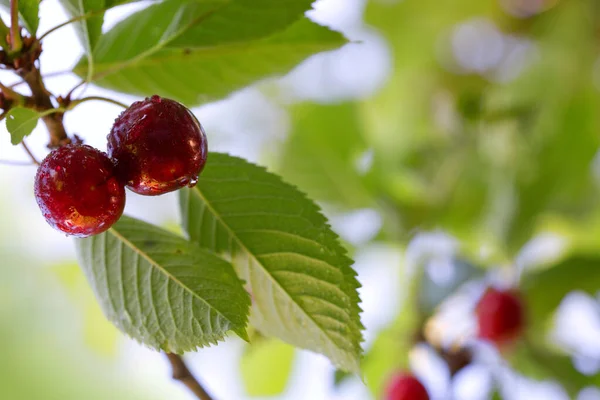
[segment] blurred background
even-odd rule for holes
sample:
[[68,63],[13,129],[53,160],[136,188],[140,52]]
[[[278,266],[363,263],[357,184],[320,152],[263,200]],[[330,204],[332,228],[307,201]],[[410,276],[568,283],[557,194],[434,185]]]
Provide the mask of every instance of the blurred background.
[[[250,347],[236,338],[188,356],[190,366],[216,399],[377,399],[391,372],[409,367],[424,381],[433,399],[477,400],[482,399],[600,399],[600,200],[600,3],[596,0],[368,0],[318,0],[309,18],[343,32],[352,42],[341,49],[313,57],[280,79],[265,81],[221,101],[193,109],[207,131],[211,150],[228,152],[268,166],[318,201],[354,258],[362,286],[365,332],[364,381],[335,371],[325,358],[261,337]],[[120,335],[104,318],[75,260],[72,241],[46,225],[33,199],[34,167],[0,164],[0,344],[0,398],[14,400],[85,400],[193,399],[173,380],[165,358]],[[504,287],[519,284],[527,303],[528,327],[523,341],[501,357],[492,347],[474,340],[473,307],[488,284]],[[65,27],[46,39],[40,65],[54,94],[65,94],[80,81],[68,72],[82,53],[72,27]],[[120,109],[109,104],[88,101],[66,116],[67,129],[104,151],[106,136]],[[127,214],[174,229],[178,222],[176,195],[147,199],[128,192]],[[42,1],[40,33],[68,19],[56,0]],[[2,125],[0,160],[28,160],[20,147],[11,147],[9,136]],[[27,142],[39,159],[45,157],[47,136],[41,123]],[[108,11],[104,30],[147,4],[142,2]],[[108,96],[127,103],[138,100],[90,86],[85,93]],[[1,70],[0,79],[5,85],[19,81]]]

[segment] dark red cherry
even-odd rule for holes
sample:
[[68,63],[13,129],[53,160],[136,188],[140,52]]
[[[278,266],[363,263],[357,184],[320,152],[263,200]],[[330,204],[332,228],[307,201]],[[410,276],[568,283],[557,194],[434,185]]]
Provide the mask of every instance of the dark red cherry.
[[429,400],[429,396],[427,391],[421,382],[411,374],[407,373],[398,373],[389,380],[386,386],[384,400]]
[[104,232],[112,226],[122,215],[125,203],[125,189],[115,176],[114,165],[106,154],[87,145],[75,144],[69,144],[53,151],[42,161],[35,178],[34,191],[36,200],[45,218],[51,226],[67,234],[78,237],[86,237]]
[[478,337],[494,343],[498,346],[502,346],[510,343],[519,338],[523,330],[525,322],[524,313],[524,306],[519,294],[513,290],[507,290],[505,291],[492,288],[488,288],[479,301],[476,310],[478,325]]
[[185,186],[194,186],[206,162],[207,154],[207,140],[204,130],[190,110],[178,102],[156,96],[134,103],[117,118],[108,137],[108,153],[116,162],[118,176],[130,190],[143,195],[158,195],[173,191]]

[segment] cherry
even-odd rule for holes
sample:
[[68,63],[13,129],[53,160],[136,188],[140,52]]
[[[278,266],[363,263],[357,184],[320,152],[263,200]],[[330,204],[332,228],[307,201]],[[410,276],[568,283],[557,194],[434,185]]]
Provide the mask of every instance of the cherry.
[[86,237],[104,232],[112,226],[122,215],[125,203],[125,190],[114,175],[114,165],[106,154],[87,145],[75,144],[70,144],[53,151],[43,160],[36,174],[34,188],[36,200],[47,222],[55,228],[70,235],[78,237]]
[[399,373],[391,377],[385,391],[385,400],[429,400],[429,396],[423,384],[414,376],[408,373]]
[[155,95],[142,101],[135,102],[117,118],[108,136],[108,154],[116,161],[117,175],[131,191],[144,195],[158,195],[173,191],[185,186],[193,187],[197,182],[198,176],[207,161],[207,140],[204,130],[190,110],[178,102]]
[[524,308],[522,300],[517,291],[511,290],[502,291],[492,288],[488,288],[479,301],[476,308],[476,312],[478,323],[478,337],[489,341],[499,346],[509,344],[519,338],[524,328]]

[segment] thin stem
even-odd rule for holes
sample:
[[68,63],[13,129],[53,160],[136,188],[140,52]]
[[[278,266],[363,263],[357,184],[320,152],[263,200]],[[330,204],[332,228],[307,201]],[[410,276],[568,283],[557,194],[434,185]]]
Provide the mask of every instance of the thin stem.
[[78,88],[87,83],[87,81],[85,80],[83,80],[80,82],[69,91],[65,97],[66,99],[70,99],[73,95],[74,91],[78,89]]
[[22,43],[20,35],[19,20],[18,0],[10,0],[10,11],[11,19],[10,36],[10,40],[11,50],[15,52],[20,51],[22,47]]
[[74,17],[60,24],[55,26],[47,31],[38,38],[39,41],[42,41],[45,37],[54,32],[62,28],[63,27],[75,22],[89,18],[89,17],[93,16],[94,12],[91,12],[77,16]]
[[[73,72],[70,70],[66,70],[62,71],[58,71],[45,74],[42,78],[45,79],[54,78],[59,76],[68,74]],[[27,82],[23,80],[19,81],[11,84],[6,87],[10,88],[14,88],[23,84],[26,84]],[[77,85],[74,89],[75,89],[85,82],[86,81],[82,81],[81,83]]]
[[94,16],[101,15],[109,8],[101,8],[103,9],[94,10],[81,15],[76,16],[60,24],[53,27],[39,37],[37,41],[41,41],[50,34],[72,23],[90,18]]
[[50,78],[51,78],[68,74],[73,73],[73,71],[71,70],[64,70],[62,71],[57,71],[48,73],[43,76],[43,79]]
[[7,86],[8,88],[13,89],[16,87],[26,83],[24,80],[21,80],[21,81],[14,83],[11,84]]
[[172,367],[172,375],[173,379],[178,380],[182,383],[200,400],[214,400],[205,390],[196,378],[192,374],[185,363],[181,356],[170,353],[165,353]]
[[69,110],[65,108],[52,108],[54,109],[49,109],[41,112],[38,114],[39,118],[42,118],[46,116],[58,113],[63,113]]
[[30,150],[24,140],[21,143],[24,149],[31,159],[32,159],[33,163],[39,166],[41,164]]
[[89,96],[80,99],[74,100],[70,103],[69,108],[70,109],[71,109],[87,101],[94,101],[94,100],[107,102],[121,107],[127,109],[129,106],[125,104],[110,98],[99,96]]

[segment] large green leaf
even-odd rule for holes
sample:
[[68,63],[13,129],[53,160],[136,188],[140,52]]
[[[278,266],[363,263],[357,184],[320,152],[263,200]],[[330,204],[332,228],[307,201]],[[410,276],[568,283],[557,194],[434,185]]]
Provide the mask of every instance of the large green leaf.
[[[176,8],[171,1],[155,5],[131,16],[116,26],[102,38],[94,54],[95,72],[93,79],[98,85],[111,89],[141,96],[156,94],[175,99],[191,106],[221,97],[261,79],[286,73],[301,61],[318,52],[333,49],[345,43],[345,39],[340,34],[301,18],[286,29],[266,38],[267,33],[257,20],[253,20],[254,30],[250,29],[241,14],[229,24],[218,29],[232,29],[222,36],[217,31],[213,34],[201,30],[202,22],[218,21],[220,1],[196,3],[192,2]],[[76,73],[83,76],[87,72],[86,64],[83,60],[74,68]],[[196,44],[185,47],[179,46],[175,39],[192,41]],[[246,30],[239,31],[234,28],[235,23]],[[199,30],[185,31],[197,25]],[[285,27],[277,25],[277,32]],[[280,14],[274,13],[273,18]]]
[[184,228],[193,240],[217,253],[229,256],[240,277],[245,280],[254,300],[250,319],[251,323],[266,335],[274,336],[294,345],[324,354],[338,367],[358,373],[362,325],[359,316],[360,311],[357,289],[359,285],[349,259],[317,206],[295,188],[281,181],[279,177],[242,159],[219,153],[210,153],[207,166],[195,188],[180,190],[180,202]]
[[155,349],[179,353],[216,343],[231,329],[244,339],[250,301],[231,265],[205,249],[200,248],[178,236],[144,222],[124,216],[108,232],[88,238],[76,240],[78,258],[106,316],[120,329],[137,340]]
[[170,46],[183,47],[193,47],[214,46],[220,44],[239,42],[246,42],[271,35],[276,32],[284,29],[301,18],[306,11],[310,9],[314,0],[229,0],[224,2],[226,6],[190,28],[188,31],[174,39]]
[[[27,30],[31,35],[35,35],[37,31],[39,23],[39,0],[19,0],[18,7],[19,11],[19,15],[20,21]],[[10,0],[0,0],[0,5],[1,5],[8,10],[10,9]]]
[[355,104],[349,103],[332,105],[306,104],[294,107],[291,111],[293,119],[293,129],[281,155],[280,171],[283,177],[307,192],[310,197],[318,200],[335,203],[344,207],[365,207],[372,206],[374,202],[363,177],[356,166],[360,156],[368,149],[363,136],[362,128]]
[[119,23],[103,36],[94,55],[102,62],[130,62],[147,57],[165,48],[196,48],[241,42],[246,43],[250,41],[269,36],[285,28],[301,18],[304,12],[310,8],[311,1],[301,0],[173,0],[154,5],[135,13]]

